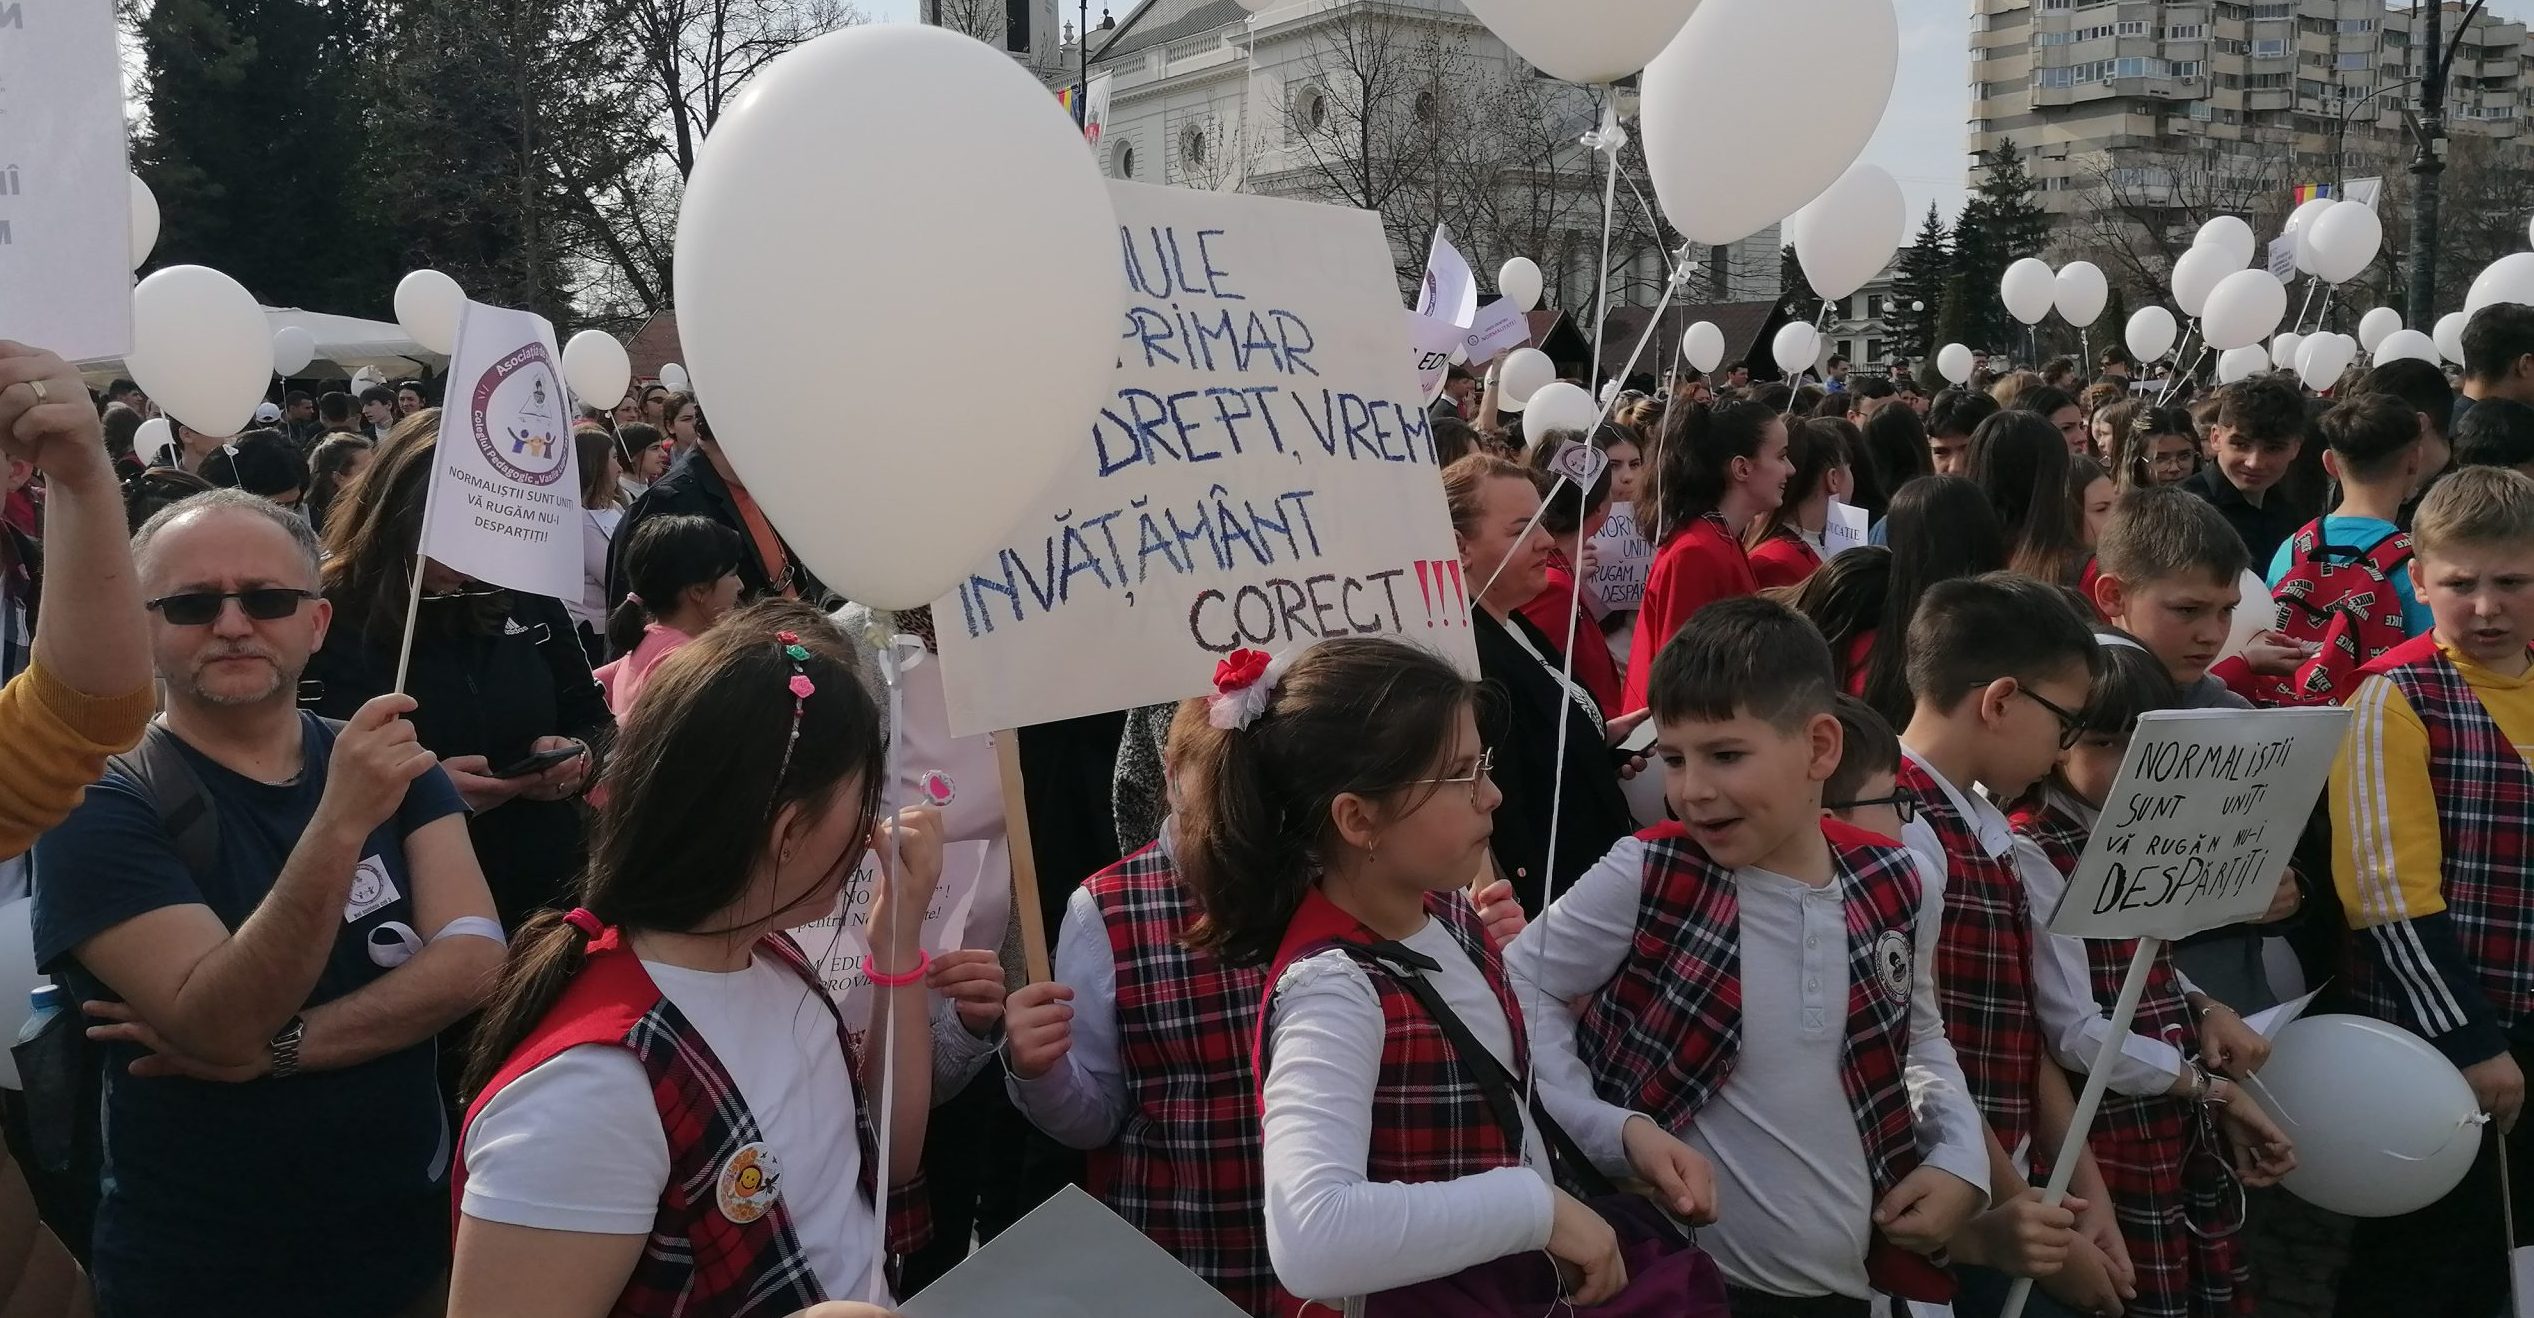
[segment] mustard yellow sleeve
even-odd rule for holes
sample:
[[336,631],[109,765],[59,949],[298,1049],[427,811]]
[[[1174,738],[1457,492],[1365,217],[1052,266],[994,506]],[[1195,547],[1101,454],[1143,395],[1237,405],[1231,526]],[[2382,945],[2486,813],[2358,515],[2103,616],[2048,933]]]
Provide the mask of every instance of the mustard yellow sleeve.
[[2349,702],[2354,717],[2330,777],[2329,795],[2333,836],[2333,878],[2351,929],[2359,930],[2443,912],[2442,854],[2437,805],[2429,771],[2430,749],[2424,724],[2390,680],[2376,675],[2365,680]]
[[137,744],[155,708],[155,688],[107,697],[88,696],[69,686],[36,662],[0,689],[0,857],[17,856],[79,804],[86,786],[102,776],[107,758]]

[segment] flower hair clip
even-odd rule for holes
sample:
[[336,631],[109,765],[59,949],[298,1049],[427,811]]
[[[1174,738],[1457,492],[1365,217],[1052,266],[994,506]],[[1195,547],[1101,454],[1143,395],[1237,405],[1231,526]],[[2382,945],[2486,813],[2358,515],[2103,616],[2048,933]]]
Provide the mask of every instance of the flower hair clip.
[[1229,731],[1246,730],[1264,713],[1286,668],[1289,658],[1272,656],[1258,649],[1237,649],[1218,663],[1214,678],[1215,693],[1207,698],[1209,724],[1217,729]]
[[809,651],[800,643],[796,633],[787,630],[777,632],[776,637],[792,667],[788,688],[794,699],[791,723],[776,780],[777,794],[788,773],[789,765],[798,742],[805,711],[806,700],[816,692],[816,686],[806,672],[805,666],[810,656]]

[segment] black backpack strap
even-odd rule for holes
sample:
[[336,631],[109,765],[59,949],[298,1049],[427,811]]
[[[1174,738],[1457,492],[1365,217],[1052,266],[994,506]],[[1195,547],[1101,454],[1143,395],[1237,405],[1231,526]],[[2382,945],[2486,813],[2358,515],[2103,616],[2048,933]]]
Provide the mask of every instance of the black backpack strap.
[[219,848],[218,818],[201,778],[185,758],[178,739],[162,720],[153,720],[133,750],[109,758],[108,765],[137,783],[156,809],[159,818],[180,860],[199,878],[216,868]]

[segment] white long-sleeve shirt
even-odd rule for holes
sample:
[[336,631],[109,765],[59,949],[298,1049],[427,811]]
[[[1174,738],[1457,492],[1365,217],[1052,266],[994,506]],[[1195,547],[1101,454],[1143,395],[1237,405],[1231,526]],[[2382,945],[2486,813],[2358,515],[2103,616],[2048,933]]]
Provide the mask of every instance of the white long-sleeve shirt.
[[[2082,939],[2049,932],[2048,921],[2064,895],[2067,879],[2037,843],[2018,835],[2013,853],[2027,891],[2033,926],[2033,971],[2037,1014],[2052,1056],[2064,1067],[2079,1074],[2089,1073],[2112,1025],[2093,991],[2088,954]],[[2185,1059],[2180,1047],[2133,1031],[2122,1037],[2121,1048],[2107,1079],[2112,1091],[2125,1095],[2146,1097],[2168,1094],[2179,1077]],[[2091,827],[2098,812],[2063,792],[2049,788],[2052,805]]]
[[[1871,1295],[1865,1266],[1874,1196],[1863,1146],[1839,1073],[1848,1017],[1849,959],[1843,903],[1837,886],[1815,888],[1770,871],[1736,871],[1740,909],[1742,1036],[1735,1067],[1710,1104],[1676,1134],[1711,1160],[1718,1180],[1718,1221],[1699,1236],[1730,1282],[1782,1296]],[[1506,961],[1534,1034],[1544,1087],[1559,1067],[1583,1071],[1574,1048],[1575,1003],[1602,990],[1626,962],[1635,938],[1647,843],[1625,839],[1513,942]],[[1915,940],[1906,1072],[1923,1160],[1985,1191],[1989,1177],[1984,1133],[1934,1003],[1933,958],[1940,932],[1942,873],[1920,859],[1921,900]],[[1625,1121],[1625,1111],[1603,1103],[1605,1120]]]
[[1027,1081],[1007,1073],[1007,1089],[1015,1105],[1044,1133],[1067,1146],[1086,1150],[1102,1148],[1114,1141],[1124,1125],[1131,1102],[1125,1073],[1116,1007],[1116,967],[1105,927],[1089,890],[1077,888],[1068,901],[1051,967],[1054,980],[1072,989],[1071,1043],[1067,1053],[1039,1078]]

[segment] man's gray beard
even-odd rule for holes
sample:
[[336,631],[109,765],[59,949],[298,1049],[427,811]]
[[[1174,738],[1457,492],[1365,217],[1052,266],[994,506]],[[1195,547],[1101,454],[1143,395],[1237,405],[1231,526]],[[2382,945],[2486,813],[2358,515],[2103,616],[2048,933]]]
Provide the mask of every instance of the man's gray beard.
[[295,673],[285,674],[278,664],[270,664],[275,679],[268,688],[252,696],[212,693],[203,684],[199,670],[185,683],[185,689],[196,704],[217,708],[247,708],[271,702],[287,694],[295,705],[298,677]]

